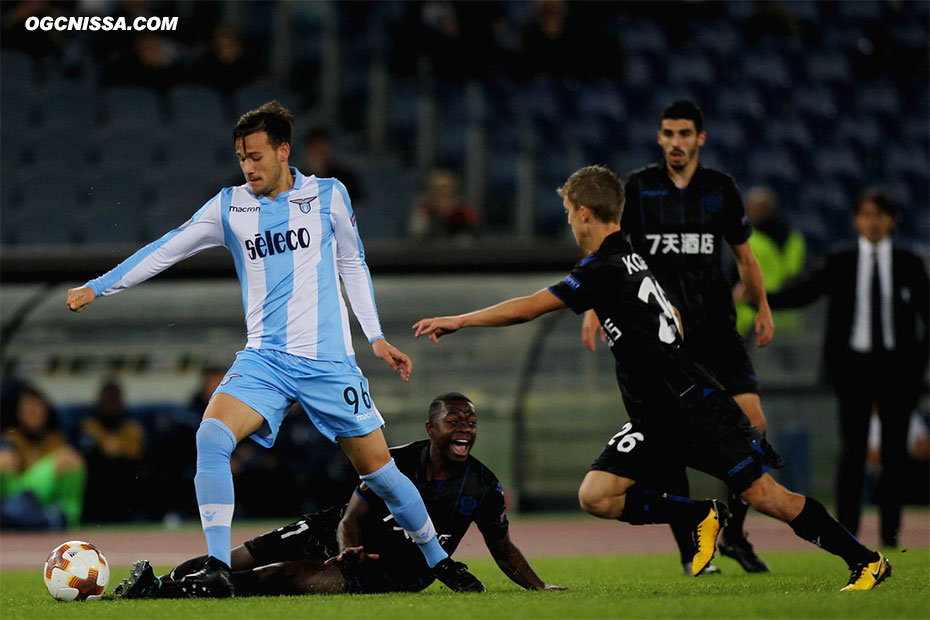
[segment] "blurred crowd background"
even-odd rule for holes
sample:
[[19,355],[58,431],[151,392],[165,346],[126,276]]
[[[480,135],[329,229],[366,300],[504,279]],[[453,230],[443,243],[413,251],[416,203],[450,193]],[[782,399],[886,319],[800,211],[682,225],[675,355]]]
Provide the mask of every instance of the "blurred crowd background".
[[[105,268],[184,221],[222,186],[242,183],[230,137],[238,115],[274,98],[297,115],[292,163],[306,173],[337,177],[347,185],[369,255],[386,332],[401,334],[418,315],[449,303],[451,312],[479,306],[490,292],[529,292],[523,276],[480,283],[466,275],[424,281],[422,275],[381,277],[378,257],[410,254],[449,271],[507,271],[492,258],[512,247],[530,248],[522,271],[552,270],[552,248],[561,248],[570,266],[574,250],[556,189],[578,166],[600,162],[622,175],[661,158],[656,139],[659,112],[671,100],[690,97],[703,108],[708,139],[699,160],[736,177],[753,223],[788,253],[781,282],[838,243],[855,239],[851,215],[856,195],[867,186],[884,187],[901,208],[896,238],[926,254],[930,243],[930,174],[929,3],[876,1],[614,2],[511,1],[235,2],[78,0],[0,3],[0,263],[17,264],[14,282],[5,271],[0,359],[3,383],[1,473],[32,471],[30,479],[4,477],[2,527],[58,527],[81,520],[184,519],[193,516],[194,434],[205,400],[242,343],[241,307],[235,282],[166,283],[160,279],[81,317],[62,316],[64,281],[86,256],[105,257]],[[483,337],[462,356],[395,341],[422,363],[407,395],[371,360],[360,359],[387,418],[401,417],[396,443],[418,438],[428,399],[441,391],[465,391],[486,413],[491,451],[478,453],[525,498],[569,497],[598,439],[560,427],[566,407],[582,408],[609,429],[618,416],[610,362],[582,359],[576,325],[566,320],[509,337]],[[818,365],[821,309],[775,317],[784,328],[771,352],[756,360],[774,433],[800,473],[791,488],[828,484],[835,441],[810,429],[835,424]],[[343,498],[355,479],[343,457],[300,415],[292,415],[272,452],[245,442],[235,452],[237,515],[259,517],[310,511]],[[176,32],[43,32],[24,29],[29,15],[180,16]],[[582,386],[567,381],[566,367],[590,373]],[[535,435],[514,420],[530,410]],[[98,260],[80,278],[95,277]]]
[[[559,199],[553,191],[572,169],[597,161],[625,174],[660,157],[655,142],[658,113],[674,98],[691,97],[705,110],[708,139],[701,161],[731,173],[743,188],[763,184],[774,189],[787,213],[817,250],[849,233],[849,204],[864,186],[880,184],[904,207],[903,234],[925,246],[928,233],[928,2],[765,2],[563,2],[558,0],[482,2],[164,2],[87,0],[74,2],[8,2],[3,4],[2,70],[3,242],[13,244],[141,242],[156,237],[185,219],[221,186],[239,182],[229,131],[240,113],[275,97],[297,112],[295,162],[307,172],[344,176],[368,238],[396,239],[429,231],[452,234],[565,235]],[[22,26],[28,14],[179,15],[179,28],[172,32],[30,32]],[[453,180],[454,199],[473,208],[467,217],[454,211],[426,228],[415,213],[439,167]],[[68,218],[48,217],[64,204],[77,206]],[[97,225],[104,215],[113,225]]]

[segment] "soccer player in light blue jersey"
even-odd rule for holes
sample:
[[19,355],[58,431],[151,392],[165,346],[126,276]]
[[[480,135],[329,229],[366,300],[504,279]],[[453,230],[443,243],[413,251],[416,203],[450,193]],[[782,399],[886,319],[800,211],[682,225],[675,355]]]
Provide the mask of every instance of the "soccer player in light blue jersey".
[[196,494],[210,558],[203,569],[187,578],[201,595],[226,596],[233,595],[230,567],[230,533],[234,502],[230,456],[237,443],[248,436],[270,448],[291,403],[298,401],[322,434],[339,444],[363,480],[389,507],[395,519],[417,544],[439,580],[455,591],[484,591],[483,585],[460,564],[452,561],[440,547],[433,524],[415,487],[394,465],[381,429],[384,421],[369,395],[368,383],[355,362],[346,306],[339,286],[341,279],[353,310],[375,353],[407,380],[413,367],[410,358],[386,341],[380,326],[370,276],[347,190],[337,179],[305,176],[289,165],[293,115],[274,100],[241,116],[232,134],[245,184],[222,189],[181,226],[144,247],[107,273],[67,292],[69,310],[81,312],[99,295],[108,296],[140,283],[185,258],[209,247],[224,246],[231,252],[241,285],[248,340],[209,402],[196,436],[197,452]]

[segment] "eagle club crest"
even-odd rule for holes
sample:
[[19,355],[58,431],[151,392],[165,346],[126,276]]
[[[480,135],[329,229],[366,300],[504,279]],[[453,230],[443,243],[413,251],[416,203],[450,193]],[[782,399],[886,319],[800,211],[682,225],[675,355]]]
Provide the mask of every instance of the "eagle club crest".
[[299,206],[300,210],[305,214],[311,212],[311,204],[318,196],[313,196],[309,198],[303,198],[291,200],[289,201]]

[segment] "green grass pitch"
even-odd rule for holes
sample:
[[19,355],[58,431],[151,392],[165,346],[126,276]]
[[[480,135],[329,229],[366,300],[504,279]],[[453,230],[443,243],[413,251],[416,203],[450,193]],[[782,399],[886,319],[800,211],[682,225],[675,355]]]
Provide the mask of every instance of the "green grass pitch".
[[[301,596],[297,597],[264,597],[223,600],[167,600],[131,601],[107,600],[88,603],[60,603],[50,598],[45,590],[39,570],[0,572],[0,618],[86,618],[96,620],[111,618],[187,618],[231,620],[237,618],[443,618],[715,618],[930,618],[930,549],[890,552],[894,576],[872,592],[838,592],[849,576],[841,560],[822,552],[765,552],[765,557],[774,572],[769,575],[745,575],[734,562],[721,557],[714,560],[724,574],[694,579],[681,575],[677,558],[669,555],[573,558],[536,558],[532,562],[538,573],[550,582],[571,587],[566,592],[527,592],[504,578],[491,560],[470,560],[470,567],[488,586],[489,594],[457,595],[435,584],[419,594]],[[111,588],[128,573],[128,568],[117,568],[111,578]]]

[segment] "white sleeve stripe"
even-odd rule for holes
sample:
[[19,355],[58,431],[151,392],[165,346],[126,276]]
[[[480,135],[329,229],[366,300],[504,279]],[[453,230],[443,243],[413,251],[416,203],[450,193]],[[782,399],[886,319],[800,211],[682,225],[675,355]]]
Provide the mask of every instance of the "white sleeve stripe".
[[370,273],[364,259],[364,251],[360,236],[356,228],[350,202],[344,186],[336,181],[332,181],[334,188],[330,212],[336,239],[338,270],[343,281],[353,312],[370,342],[383,335],[376,306]]
[[145,246],[105,274],[86,283],[96,295],[106,295],[113,294],[142,282],[178,262],[204,249],[223,244],[223,231],[220,223],[218,195],[199,209],[189,221],[180,227],[167,233],[157,240]]

